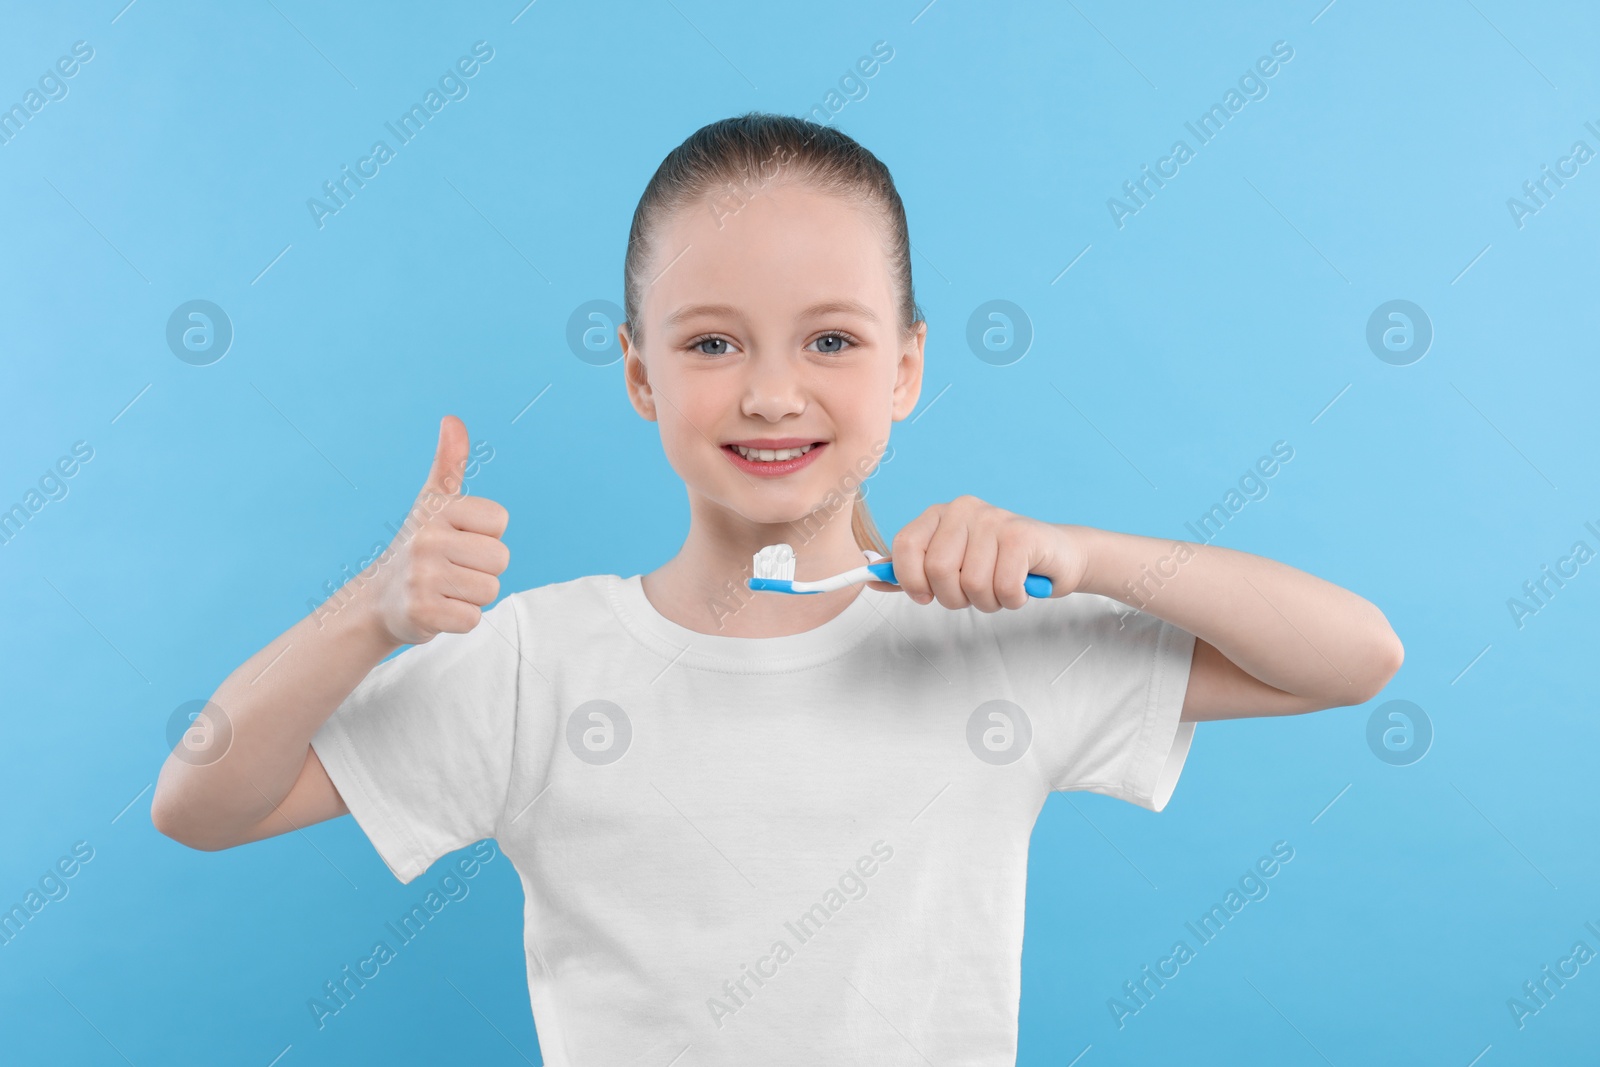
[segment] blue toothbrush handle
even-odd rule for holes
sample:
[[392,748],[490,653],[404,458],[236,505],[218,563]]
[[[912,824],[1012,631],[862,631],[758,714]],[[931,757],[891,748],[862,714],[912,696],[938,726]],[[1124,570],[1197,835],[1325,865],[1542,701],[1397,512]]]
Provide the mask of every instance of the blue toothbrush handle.
[[[1049,598],[1053,588],[1051,580],[1045,576],[1030,573],[1025,580],[1024,585],[1025,590],[1032,598]],[[899,584],[894,574],[892,561],[882,561],[866,565],[867,569],[880,580],[895,584]]]

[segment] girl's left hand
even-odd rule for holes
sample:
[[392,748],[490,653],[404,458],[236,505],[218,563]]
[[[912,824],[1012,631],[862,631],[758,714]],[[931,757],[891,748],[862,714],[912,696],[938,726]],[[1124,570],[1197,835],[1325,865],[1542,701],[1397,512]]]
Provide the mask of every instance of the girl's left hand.
[[987,613],[1004,608],[1019,609],[1030,599],[1023,586],[1029,572],[1051,578],[1053,599],[1079,590],[1088,571],[1087,547],[1075,528],[1050,524],[1001,509],[968,494],[945,504],[933,505],[895,534],[890,556],[899,585],[873,580],[865,584],[880,591],[902,590],[920,605],[934,600],[951,609],[973,606]]

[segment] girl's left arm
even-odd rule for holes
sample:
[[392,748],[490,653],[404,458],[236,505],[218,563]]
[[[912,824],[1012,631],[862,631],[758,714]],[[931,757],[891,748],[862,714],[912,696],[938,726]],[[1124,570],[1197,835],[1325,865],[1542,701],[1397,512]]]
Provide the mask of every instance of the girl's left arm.
[[1382,612],[1372,603],[1346,589],[1271,559],[1217,546],[1153,538],[1076,525],[1045,523],[1061,536],[1060,558],[1082,562],[1082,573],[1075,590],[1108,596],[1196,635],[1191,673],[1180,719],[1190,721],[1290,714],[1367,702],[1376,696],[1401,666],[1405,650]]
[[896,533],[892,548],[896,584],[869,581],[869,587],[904,593],[921,605],[934,601],[954,610],[974,605],[984,612],[1020,608],[1028,601],[1023,582],[1030,572],[1051,578],[1054,598],[1082,591],[1107,596],[1195,635],[1191,671],[1180,718],[1185,721],[1291,714],[1365,702],[1377,695],[1401,666],[1404,653],[1398,638],[1377,606],[1348,590],[1273,560],[1217,546],[1139,536],[1079,525],[1048,523],[999,508],[970,494],[930,507]]

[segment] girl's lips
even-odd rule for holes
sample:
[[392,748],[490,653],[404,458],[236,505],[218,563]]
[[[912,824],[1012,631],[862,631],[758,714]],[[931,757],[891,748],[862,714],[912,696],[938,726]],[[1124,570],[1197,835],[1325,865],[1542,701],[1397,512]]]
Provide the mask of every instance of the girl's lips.
[[751,461],[742,456],[730,445],[722,446],[722,450],[736,467],[745,472],[766,477],[779,477],[799,471],[809,465],[823,449],[827,448],[827,443],[817,443],[803,455],[790,460],[769,462]]

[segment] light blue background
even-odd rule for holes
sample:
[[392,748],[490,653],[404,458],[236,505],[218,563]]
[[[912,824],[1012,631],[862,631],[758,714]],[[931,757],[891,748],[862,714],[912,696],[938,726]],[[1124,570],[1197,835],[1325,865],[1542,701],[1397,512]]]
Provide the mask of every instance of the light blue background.
[[[294,0],[228,5],[112,2],[7,6],[0,41],[0,104],[10,105],[80,39],[95,56],[0,152],[4,255],[0,257],[0,507],[14,504],[76,440],[95,455],[0,553],[6,720],[0,902],[15,901],[79,839],[96,855],[0,955],[6,1060],[83,1063],[540,1062],[524,977],[519,886],[502,856],[323,1031],[305,1004],[445,871],[399,886],[350,818],[219,854],[191,852],[152,830],[148,807],[173,708],[209,693],[381,539],[421,486],[444,412],[496,449],[474,486],[510,508],[508,589],[659,566],[686,531],[684,492],[610,367],[574,358],[565,323],[582,302],[621,299],[621,261],[635,200],[663,155],[701,124],[751,109],[806,113],[881,39],[895,54],[833,120],[889,164],[906,202],[930,332],[924,413],[900,425],[869,497],[884,532],[963,492],[1039,518],[1176,538],[1279,439],[1296,451],[1216,543],[1285,561],[1374,600],[1406,643],[1405,667],[1374,704],[1298,717],[1201,724],[1170,807],[1160,816],[1090,793],[1052,796],[1033,835],[1019,1063],[1471,1064],[1569,1063],[1600,1040],[1600,963],[1591,963],[1519,1031],[1505,1003],[1600,921],[1595,628],[1600,564],[1590,564],[1519,631],[1505,603],[1600,521],[1594,454],[1600,161],[1591,162],[1519,230],[1505,202],[1600,123],[1600,18],[1591,5],[1473,2],[1232,4],[822,4],[761,10],[702,1],[331,7]],[[1280,839],[1296,850],[1269,888],[1120,1031],[1105,1005]],[[323,230],[304,206],[480,38],[495,57]],[[1294,59],[1120,231],[1105,204],[1280,39]],[[1363,339],[1372,309],[1395,297],[1421,304],[1437,332],[1426,358],[1403,368],[1377,360]],[[196,297],[222,305],[237,332],[227,357],[206,368],[180,362],[163,339],[172,309]],[[1391,767],[1368,749],[1365,725],[1378,703],[1403,697],[1426,710],[1437,736],[1419,763]],[[968,316],[991,298],[1021,305],[1036,335],[1024,359],[996,367],[966,346]]]

